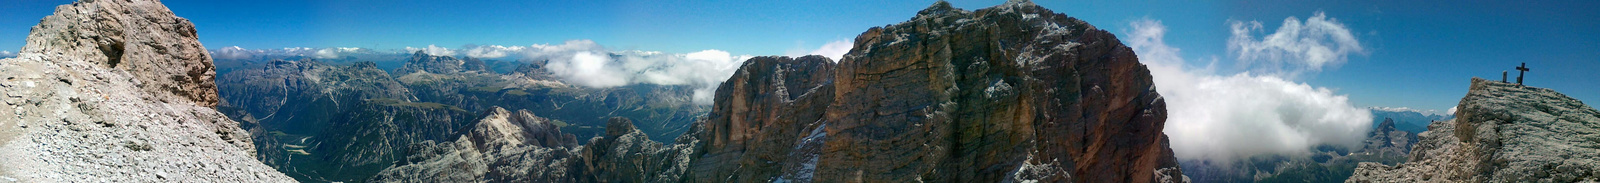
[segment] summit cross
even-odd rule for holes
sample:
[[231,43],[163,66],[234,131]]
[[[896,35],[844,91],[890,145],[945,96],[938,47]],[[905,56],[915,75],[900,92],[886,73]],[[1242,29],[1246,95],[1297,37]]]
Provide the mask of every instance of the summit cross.
[[1521,66],[1514,68],[1517,70],[1519,70],[1519,76],[1517,79],[1519,85],[1523,84],[1523,81],[1524,73],[1530,70],[1530,69],[1526,67],[1526,63],[1524,61]]

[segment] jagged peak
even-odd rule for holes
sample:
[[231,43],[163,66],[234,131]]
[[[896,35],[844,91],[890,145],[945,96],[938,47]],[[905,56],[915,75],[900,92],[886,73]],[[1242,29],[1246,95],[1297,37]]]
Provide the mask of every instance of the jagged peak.
[[1383,122],[1380,123],[1376,131],[1374,132],[1382,132],[1393,131],[1396,129],[1394,120],[1390,118],[1385,118]]
[[925,9],[918,12],[918,15],[928,15],[941,14],[953,10],[957,10],[948,2],[943,0],[939,0]]
[[1030,1],[1032,0],[1008,0],[1008,1],[1002,4],[1001,6],[1038,6],[1032,2]]
[[378,68],[375,62],[369,61],[360,61],[353,63],[351,66],[355,68],[364,68],[362,69],[369,68]]
[[609,119],[609,120],[605,128],[606,132],[606,137],[609,139],[613,139],[616,137],[628,134],[636,130],[630,119],[623,117],[613,117]]

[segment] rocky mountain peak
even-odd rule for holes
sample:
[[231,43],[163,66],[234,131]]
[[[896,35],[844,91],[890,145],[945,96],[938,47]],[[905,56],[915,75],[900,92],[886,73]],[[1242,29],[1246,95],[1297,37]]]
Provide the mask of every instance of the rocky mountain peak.
[[917,14],[918,17],[925,16],[935,16],[937,15],[952,12],[950,11],[964,12],[964,10],[957,9],[953,7],[950,3],[946,1],[940,0],[931,5],[923,10],[919,11]]
[[397,75],[402,75],[422,71],[430,73],[450,73],[467,72],[472,71],[486,73],[491,72],[483,61],[475,58],[468,57],[464,59],[460,59],[447,55],[433,55],[429,54],[424,51],[415,51],[406,64],[400,68],[396,70]]
[[1378,126],[1374,131],[1374,133],[1385,133],[1391,131],[1395,131],[1396,129],[1394,120],[1389,118],[1385,118]]
[[[704,125],[705,155],[695,162],[740,162],[697,166],[693,180],[764,180],[897,182],[902,181],[1091,181],[1137,182],[1184,181],[1160,130],[1165,120],[1164,103],[1154,89],[1147,71],[1130,50],[1111,34],[1081,22],[1022,1],[974,11],[959,10],[938,1],[910,21],[870,29],[856,38],[855,47],[836,64],[807,70],[832,71],[832,79],[815,80],[814,86],[789,84],[793,68],[793,64],[761,64],[768,59],[752,59],[718,90],[718,102]],[[796,89],[828,91],[794,96]]]
[[194,25],[185,19],[177,17],[157,0],[85,0],[58,7],[54,14],[44,18],[31,32],[21,57],[0,60],[0,93],[7,109],[0,112],[0,148],[0,181],[49,182],[285,182],[294,180],[254,159],[255,148],[249,132],[213,108],[219,103],[210,55],[198,41]]
[[1362,163],[1348,182],[1410,182],[1433,181],[1458,182],[1600,182],[1600,153],[1600,138],[1593,134],[1600,134],[1600,111],[1554,90],[1523,85],[1473,78],[1468,92],[1458,105],[1455,119],[1433,122],[1427,131],[1419,134],[1420,141],[1411,152],[1409,162],[1391,167],[1375,163]]
[[85,0],[57,7],[55,14],[46,17],[30,30],[26,46],[20,51],[19,58],[26,58],[51,61],[62,61],[63,66],[78,68],[99,67],[122,70],[131,77],[140,80],[140,88],[151,94],[154,100],[172,102],[191,102],[201,106],[214,107],[218,101],[211,57],[197,38],[197,32],[189,20],[176,16],[158,1],[146,0],[114,1],[97,1]]
[[618,117],[610,118],[605,128],[606,130],[606,137],[615,137],[625,135],[638,130],[634,126],[632,121],[627,118]]
[[481,149],[514,147],[528,145],[544,147],[563,147],[570,148],[576,145],[577,141],[573,135],[560,132],[559,128],[548,119],[536,116],[525,109],[513,112],[499,107],[492,107],[467,135],[469,139]]

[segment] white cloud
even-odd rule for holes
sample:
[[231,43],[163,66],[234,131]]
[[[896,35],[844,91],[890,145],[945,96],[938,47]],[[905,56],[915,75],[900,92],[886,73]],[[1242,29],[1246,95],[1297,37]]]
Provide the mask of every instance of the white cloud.
[[1452,108],[1447,109],[1446,115],[1455,115],[1457,111],[1457,107],[1455,106],[1450,107]]
[[9,51],[0,51],[0,58],[4,58],[15,57],[17,56],[17,54]]
[[426,47],[421,48],[407,47],[404,49],[409,53],[413,53],[419,51],[423,51],[425,54],[439,56],[456,56],[456,51],[448,48],[435,46],[430,44]]
[[[746,55],[735,56],[725,51],[717,50],[706,50],[685,54],[671,54],[647,51],[610,51],[590,40],[572,40],[559,45],[533,45],[522,48],[517,54],[521,54],[524,60],[548,61],[545,67],[565,81],[581,86],[592,87],[613,87],[634,84],[681,85],[694,86],[693,101],[698,104],[711,104],[716,87],[733,74],[743,61],[753,56]],[[483,47],[500,47],[498,46],[479,46]]]
[[578,84],[591,87],[613,87],[629,84],[628,78],[613,66],[606,66],[612,62],[610,57],[602,53],[598,53],[586,51],[574,53],[568,60],[553,60],[547,66],[552,72]]
[[849,52],[853,47],[853,43],[848,41],[842,40],[837,40],[825,44],[821,47],[816,50],[812,51],[807,54],[817,55],[821,55],[829,58],[836,62],[843,58],[841,57]]
[[1162,39],[1166,29],[1159,21],[1145,19],[1133,22],[1129,44],[1151,71],[1158,91],[1168,103],[1168,118],[1164,131],[1172,141],[1171,145],[1179,159],[1228,162],[1252,156],[1269,154],[1298,155],[1305,154],[1315,145],[1326,144],[1356,147],[1362,142],[1371,123],[1371,113],[1364,109],[1353,107],[1345,96],[1334,94],[1332,90],[1287,80],[1277,76],[1252,74],[1248,72],[1229,75],[1218,75],[1208,68],[1193,70],[1184,67],[1186,62],[1179,54],[1179,49],[1166,45]]
[[1265,35],[1258,39],[1254,35],[1264,30],[1261,22],[1229,20],[1232,35],[1228,42],[1228,49],[1245,67],[1253,67],[1268,74],[1293,78],[1305,72],[1316,72],[1327,66],[1336,66],[1345,62],[1350,54],[1359,54],[1364,52],[1364,48],[1345,25],[1334,19],[1328,18],[1321,12],[1316,12],[1313,16],[1303,21],[1293,17],[1286,18],[1281,27],[1271,34]]
[[468,46],[464,48],[466,56],[476,58],[500,58],[512,55],[527,48],[528,47],[516,46],[510,46],[490,45],[488,46]]
[[322,59],[329,59],[338,58],[339,56],[339,51],[338,49],[330,48],[325,48],[317,51],[313,54],[313,58]]
[[836,40],[827,43],[816,49],[808,51],[806,51],[802,48],[797,48],[786,51],[785,56],[798,57],[808,55],[820,55],[831,59],[836,62],[840,61],[843,55],[847,54],[853,47],[853,43],[847,40]]
[[280,49],[247,49],[237,46],[230,46],[209,51],[215,59],[249,59],[258,56],[291,56],[310,57],[320,59],[334,59],[353,54],[370,54],[377,53],[372,50],[364,48],[352,47],[338,47],[318,48],[296,47],[288,47]]
[[225,47],[216,51],[212,54],[214,58],[219,59],[244,59],[252,57],[252,50],[247,50],[237,46],[231,46],[229,47]]

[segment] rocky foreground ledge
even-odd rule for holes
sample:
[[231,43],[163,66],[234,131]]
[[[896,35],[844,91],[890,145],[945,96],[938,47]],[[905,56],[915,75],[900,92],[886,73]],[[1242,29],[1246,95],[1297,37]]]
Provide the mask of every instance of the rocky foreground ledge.
[[1459,103],[1455,119],[1435,122],[1428,126],[1429,130],[1419,134],[1420,141],[1413,149],[1408,163],[1392,166],[1373,163],[1361,163],[1348,182],[1600,182],[1600,111],[1554,90],[1473,78],[1469,92]]
[[290,178],[259,162],[253,156],[255,150],[248,132],[239,128],[239,124],[212,109],[218,102],[211,57],[199,42],[193,24],[175,15],[157,0],[84,0],[68,5],[63,5],[33,28],[19,57],[0,61],[0,93],[6,109],[0,111],[0,182],[293,182]]

